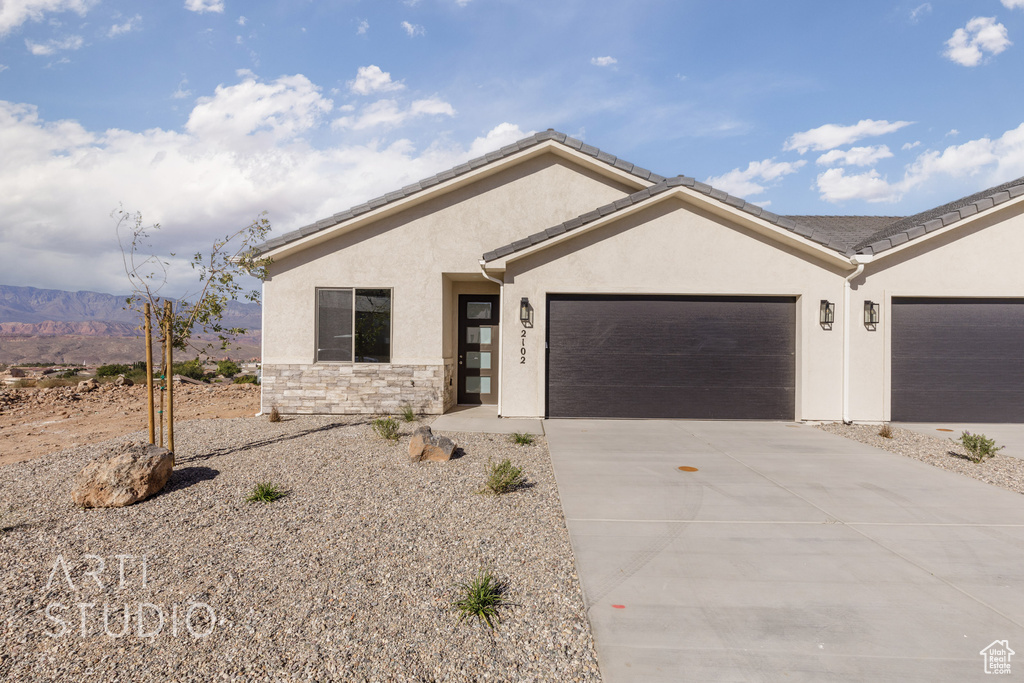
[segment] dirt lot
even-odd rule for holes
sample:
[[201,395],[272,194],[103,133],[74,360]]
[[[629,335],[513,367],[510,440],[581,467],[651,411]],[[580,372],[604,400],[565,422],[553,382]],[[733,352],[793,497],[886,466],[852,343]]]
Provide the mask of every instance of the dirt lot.
[[[121,387],[105,384],[93,391],[79,394],[74,387],[40,389],[0,389],[0,465],[29,460],[54,451],[102,441],[147,428],[146,390],[144,386]],[[253,416],[259,409],[259,387],[247,384],[198,386],[184,384],[175,386],[175,423],[189,420]]]

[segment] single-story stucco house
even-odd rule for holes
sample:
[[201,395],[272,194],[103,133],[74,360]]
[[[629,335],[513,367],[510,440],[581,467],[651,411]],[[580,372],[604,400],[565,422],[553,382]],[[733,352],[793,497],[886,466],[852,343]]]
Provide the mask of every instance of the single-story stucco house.
[[585,417],[889,421],[1024,422],[1024,177],[912,217],[780,216],[684,176],[664,178],[551,129],[270,241],[259,249],[273,260],[264,289],[263,409],[292,413],[393,413],[406,403],[422,413],[444,413],[459,404],[496,404],[501,417]]

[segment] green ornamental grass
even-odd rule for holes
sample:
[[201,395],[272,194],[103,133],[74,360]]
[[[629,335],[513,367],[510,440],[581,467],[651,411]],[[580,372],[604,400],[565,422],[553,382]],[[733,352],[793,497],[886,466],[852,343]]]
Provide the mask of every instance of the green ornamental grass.
[[499,495],[513,491],[524,485],[526,481],[522,468],[515,466],[509,459],[505,459],[496,465],[488,461],[487,470],[487,477],[482,492]]
[[497,580],[490,570],[480,569],[474,579],[464,583],[459,587],[460,597],[452,603],[453,608],[460,613],[459,619],[460,623],[468,617],[477,619],[493,629],[496,623],[500,621],[498,610],[508,604],[506,597],[507,590],[504,582]]
[[271,482],[267,481],[256,484],[249,496],[246,499],[247,502],[256,502],[269,503],[280,499],[286,496],[287,492],[283,490]]
[[372,429],[382,438],[392,441],[398,440],[399,436],[399,424],[396,419],[389,417],[383,417],[372,420]]
[[523,433],[515,432],[510,435],[512,442],[518,445],[532,445],[535,440],[534,436],[528,433]]

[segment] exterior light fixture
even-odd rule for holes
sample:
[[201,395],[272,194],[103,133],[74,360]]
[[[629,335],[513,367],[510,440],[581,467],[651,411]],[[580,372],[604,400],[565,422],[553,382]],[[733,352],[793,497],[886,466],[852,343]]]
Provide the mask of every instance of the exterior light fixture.
[[880,317],[880,304],[869,300],[864,302],[864,325],[872,329],[879,323]]
[[527,297],[522,297],[520,307],[520,319],[522,323],[527,324],[530,322],[531,315],[530,314],[530,305],[529,301]]
[[831,329],[834,322],[835,312],[835,304],[823,299],[820,303],[820,308],[819,321],[821,326],[826,329]]

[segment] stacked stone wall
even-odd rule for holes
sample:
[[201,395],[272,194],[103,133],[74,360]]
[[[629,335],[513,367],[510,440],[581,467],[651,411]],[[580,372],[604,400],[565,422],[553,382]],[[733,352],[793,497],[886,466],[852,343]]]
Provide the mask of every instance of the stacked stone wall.
[[275,406],[281,414],[380,414],[395,413],[406,405],[411,405],[416,412],[424,414],[441,414],[446,409],[451,393],[446,381],[451,370],[445,365],[351,364],[326,364],[311,364],[264,365],[262,378],[263,406],[267,412]]

